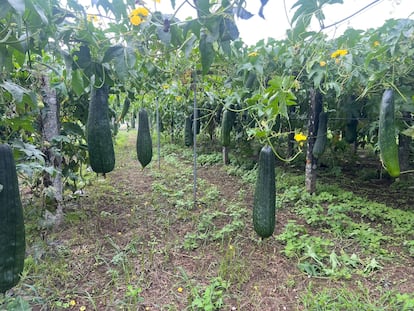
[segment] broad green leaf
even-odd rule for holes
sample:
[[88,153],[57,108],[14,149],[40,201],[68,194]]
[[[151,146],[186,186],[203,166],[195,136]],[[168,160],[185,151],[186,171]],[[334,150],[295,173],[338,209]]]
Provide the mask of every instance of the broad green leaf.
[[25,11],[25,1],[23,0],[7,0],[8,2],[19,15],[23,15]]
[[115,70],[117,74],[121,81],[125,81],[128,79],[129,75],[129,71],[134,68],[136,61],[136,57],[135,52],[132,48],[128,47],[127,47],[123,49],[123,53],[122,54],[118,54],[113,60]]
[[92,61],[90,50],[88,46],[84,45],[81,45],[79,51],[74,51],[74,65],[77,66],[73,69],[78,69],[76,68],[78,67],[84,69],[90,66]]
[[199,0],[195,3],[197,3],[197,9],[198,17],[202,17],[206,16],[210,14],[209,8],[210,4],[209,5],[209,0]]
[[234,21],[234,20],[227,17],[223,17],[220,23],[220,37],[221,41],[236,40],[239,36],[239,32],[237,26]]
[[46,25],[49,24],[48,18],[47,17],[43,9],[43,8],[38,5],[34,3],[33,6],[33,7],[43,23]]
[[113,59],[120,56],[124,53],[124,46],[120,45],[116,45],[108,48],[105,53],[102,62],[104,63],[109,62]]
[[197,39],[196,35],[193,34],[191,38],[189,39],[185,45],[185,49],[184,50],[186,59],[187,58],[189,58],[193,49]]
[[404,135],[414,138],[414,126],[412,126],[408,128],[400,132]]
[[73,70],[72,73],[71,82],[72,80],[72,88],[76,95],[79,96],[83,94],[85,89],[84,81],[83,79],[81,70]]
[[20,86],[12,82],[8,81],[4,81],[4,82],[0,84],[0,87],[2,87],[9,92],[16,101],[20,103],[23,99],[23,95],[29,91]]
[[62,125],[62,127],[67,136],[69,134],[74,134],[79,136],[83,136],[84,135],[84,131],[83,130],[80,126],[79,124],[70,122],[63,122]]

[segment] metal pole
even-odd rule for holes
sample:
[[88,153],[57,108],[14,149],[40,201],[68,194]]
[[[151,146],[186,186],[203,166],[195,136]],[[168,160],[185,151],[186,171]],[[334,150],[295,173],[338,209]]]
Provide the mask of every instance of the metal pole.
[[156,114],[157,132],[157,144],[158,162],[158,169],[160,169],[160,125],[159,108],[159,101],[157,96],[156,99]]
[[194,69],[192,76],[193,96],[193,194],[194,206],[196,206],[197,196],[197,144],[196,146],[197,138],[196,140],[197,132],[197,121],[198,117],[197,112],[196,88],[196,72]]

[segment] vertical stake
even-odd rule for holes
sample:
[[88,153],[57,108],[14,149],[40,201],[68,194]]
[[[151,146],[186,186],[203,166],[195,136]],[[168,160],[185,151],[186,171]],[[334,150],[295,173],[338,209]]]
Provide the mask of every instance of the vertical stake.
[[158,169],[160,169],[160,133],[160,124],[159,107],[159,101],[157,96],[156,98],[156,114],[157,132],[157,144],[158,162]]
[[194,206],[196,206],[197,198],[197,148],[196,150],[197,144],[196,145],[197,140],[196,138],[197,136],[197,124],[198,118],[197,109],[196,88],[196,73],[195,69],[192,73],[192,77],[193,97],[193,194]]
[[307,192],[313,194],[316,190],[316,177],[317,159],[313,155],[312,151],[316,140],[316,135],[318,127],[319,119],[319,115],[322,110],[322,96],[320,92],[310,89],[310,107],[308,129],[307,150],[306,154],[305,177],[305,187]]

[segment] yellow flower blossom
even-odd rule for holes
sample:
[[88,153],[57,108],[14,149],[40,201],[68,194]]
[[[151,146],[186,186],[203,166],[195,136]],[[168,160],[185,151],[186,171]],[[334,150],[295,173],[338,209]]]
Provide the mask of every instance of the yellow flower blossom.
[[169,85],[167,84],[163,84],[162,87],[164,89],[169,89]]
[[76,305],[76,301],[74,300],[70,300],[69,305],[69,306],[74,307]]
[[250,57],[254,57],[258,56],[258,52],[256,51],[252,51],[254,52],[251,52],[247,55]]
[[136,26],[137,26],[142,23],[143,19],[142,21],[142,18],[136,15],[132,16],[130,16],[130,20],[131,24],[132,24]]
[[299,143],[300,146],[303,146],[304,142],[305,140],[306,142],[307,136],[301,132],[294,134],[294,140]]
[[85,311],[86,310],[86,306],[82,306],[78,309],[81,311]]
[[154,0],[154,2],[158,3],[162,2],[159,0]]
[[177,290],[178,293],[182,293],[183,292],[183,288],[182,287],[178,287]]
[[342,56],[344,56],[348,54],[348,50],[344,49],[339,49],[337,50],[331,54],[331,58],[336,58]]
[[324,61],[320,61],[319,63],[321,67],[325,67],[327,63]]
[[374,47],[378,47],[380,44],[380,42],[378,41],[374,41],[373,45]]
[[98,22],[99,20],[98,16],[94,14],[87,14],[87,21],[92,22]]
[[149,10],[144,7],[138,7],[131,12],[129,16],[131,24],[137,26],[143,22],[146,16],[147,17],[149,14]]

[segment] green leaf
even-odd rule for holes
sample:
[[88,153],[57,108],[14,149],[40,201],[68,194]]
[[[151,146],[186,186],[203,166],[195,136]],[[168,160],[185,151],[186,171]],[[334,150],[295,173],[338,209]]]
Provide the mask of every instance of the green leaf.
[[227,17],[223,17],[220,23],[220,35],[221,41],[236,40],[239,36],[239,32],[237,26],[234,21],[234,20]]
[[29,93],[28,90],[27,90],[20,86],[12,82],[6,81],[4,81],[4,82],[0,84],[0,87],[2,87],[9,92],[16,101],[20,103],[23,99],[23,95],[26,93]]
[[406,129],[400,132],[404,135],[414,138],[414,126],[410,126],[412,127]]
[[128,47],[124,48],[123,53],[118,55],[113,59],[114,65],[115,70],[119,77],[121,81],[125,81],[128,79],[129,75],[129,70],[133,68],[135,65],[136,61],[136,57],[135,52],[132,48]]
[[76,95],[79,96],[83,94],[85,89],[84,83],[81,70],[76,70],[72,71],[72,80],[71,78],[72,84],[72,88]]
[[105,53],[103,59],[103,63],[109,62],[113,59],[120,56],[124,53],[124,46],[120,45],[116,45],[108,48]]
[[209,0],[199,0],[195,3],[197,3],[197,9],[198,17],[202,17],[206,16],[210,14],[209,7]]
[[91,65],[92,60],[90,50],[88,46],[82,45],[79,50],[74,52],[74,65],[78,66],[73,69],[77,69],[77,67],[84,69]]
[[25,1],[23,0],[7,0],[8,2],[19,15],[23,15],[25,10]]
[[49,21],[43,9],[44,8],[42,8],[38,5],[37,4],[33,4],[33,6],[36,12],[40,18],[42,22],[46,25],[49,24]]
[[201,59],[202,71],[203,75],[207,74],[210,68],[210,67],[214,61],[215,56],[215,52],[213,47],[213,43],[212,43],[207,40],[208,38],[206,34],[202,34],[200,40],[199,44],[199,48]]

